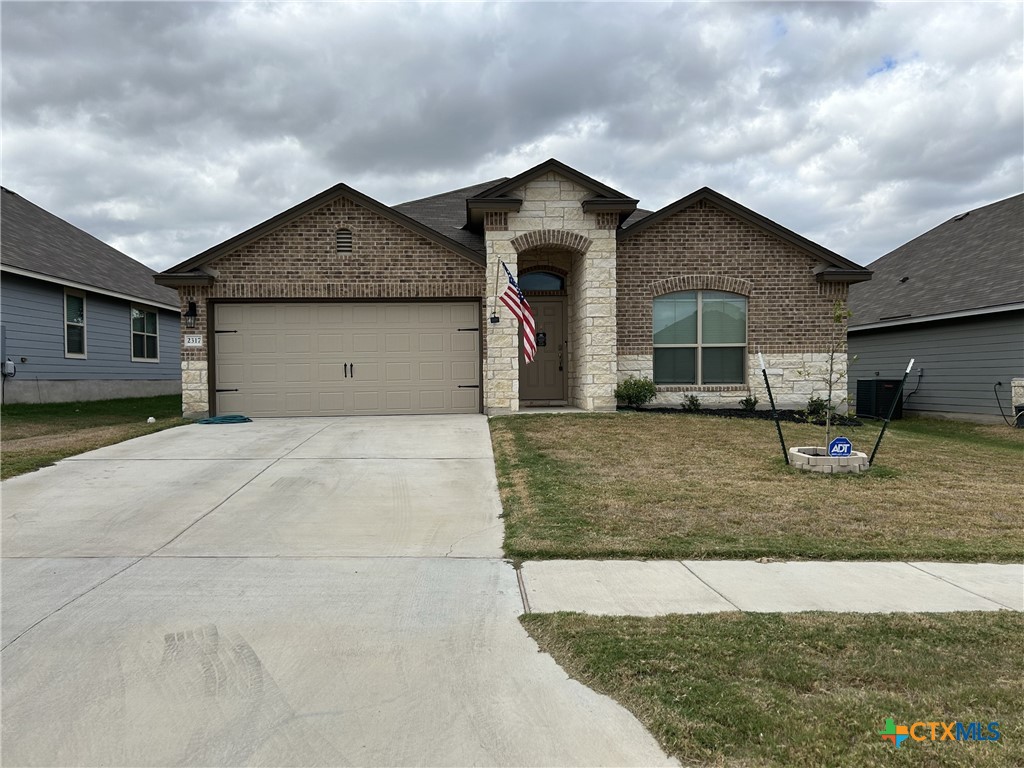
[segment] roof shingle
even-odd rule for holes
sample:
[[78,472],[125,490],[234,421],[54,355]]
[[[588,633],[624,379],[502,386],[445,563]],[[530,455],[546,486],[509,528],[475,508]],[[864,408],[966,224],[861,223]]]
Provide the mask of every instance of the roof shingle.
[[891,320],[904,320],[1024,302],[1024,193],[956,216],[885,255],[868,266],[875,272],[871,282],[851,286],[848,305],[853,313],[850,328]]
[[156,285],[153,278],[156,273],[146,266],[6,188],[0,188],[0,227],[3,233],[0,248],[0,261],[3,265],[48,277],[58,282],[70,282],[95,288],[101,291],[126,295],[148,303],[178,306],[177,291]]

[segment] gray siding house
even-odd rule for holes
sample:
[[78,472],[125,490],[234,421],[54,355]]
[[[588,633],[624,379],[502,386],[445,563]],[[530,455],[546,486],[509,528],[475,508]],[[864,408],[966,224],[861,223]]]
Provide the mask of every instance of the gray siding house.
[[904,393],[904,411],[985,421],[1000,421],[1000,401],[1007,416],[1013,415],[1011,381],[1024,379],[1024,195],[1019,195],[958,215],[870,264],[875,276],[871,282],[851,286],[848,303],[853,314],[848,330],[850,399],[855,402],[858,381],[869,379],[899,379],[911,358],[916,360]]
[[154,271],[9,190],[0,188],[0,272],[0,359],[4,364],[2,400],[7,403],[79,401],[180,393],[180,318],[176,292],[153,284]]

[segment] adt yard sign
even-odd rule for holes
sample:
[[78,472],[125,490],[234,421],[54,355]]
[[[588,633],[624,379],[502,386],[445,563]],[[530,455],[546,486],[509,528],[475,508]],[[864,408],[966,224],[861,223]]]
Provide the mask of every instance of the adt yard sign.
[[844,437],[837,437],[830,442],[828,449],[828,455],[834,457],[848,457],[852,455],[852,444],[850,440]]

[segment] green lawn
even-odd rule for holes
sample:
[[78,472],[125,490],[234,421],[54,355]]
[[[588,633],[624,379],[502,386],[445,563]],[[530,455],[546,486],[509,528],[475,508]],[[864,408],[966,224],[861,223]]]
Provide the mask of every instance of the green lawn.
[[[181,417],[181,400],[179,395],[66,403],[32,404],[6,404],[0,407],[0,473],[3,479],[33,471],[67,457],[146,434],[189,423]],[[148,417],[155,417],[156,423],[147,423]]]
[[[1024,456],[1024,430],[923,419],[898,420],[891,425],[872,469],[861,475],[818,475],[785,467],[773,422],[700,415],[624,412],[605,414],[537,415],[491,419],[491,430],[506,521],[506,553],[513,558],[706,558],[913,559],[967,561],[1019,561],[1024,551],[1024,524],[1020,511],[1020,470]],[[822,428],[789,422],[782,427],[788,446],[820,444]],[[840,429],[861,451],[870,452],[879,424]]]
[[[522,617],[523,624],[540,645],[574,678],[622,703],[651,731],[666,751],[686,765],[807,766],[1024,766],[1024,615],[1004,610],[996,613],[918,614],[738,614],[675,615],[655,618],[586,616],[579,614],[535,614]],[[999,722],[1000,741],[906,741],[898,750],[879,735],[888,717],[907,727],[916,722]],[[917,728],[918,737],[931,730]]]

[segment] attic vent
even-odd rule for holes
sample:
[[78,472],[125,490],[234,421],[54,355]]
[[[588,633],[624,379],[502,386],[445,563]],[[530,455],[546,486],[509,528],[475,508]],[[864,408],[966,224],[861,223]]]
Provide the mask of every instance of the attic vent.
[[970,212],[966,212],[961,214],[954,217],[952,221],[960,221],[964,219],[968,216]]
[[336,233],[336,252],[339,254],[348,254],[352,253],[352,232],[348,229],[339,229]]

